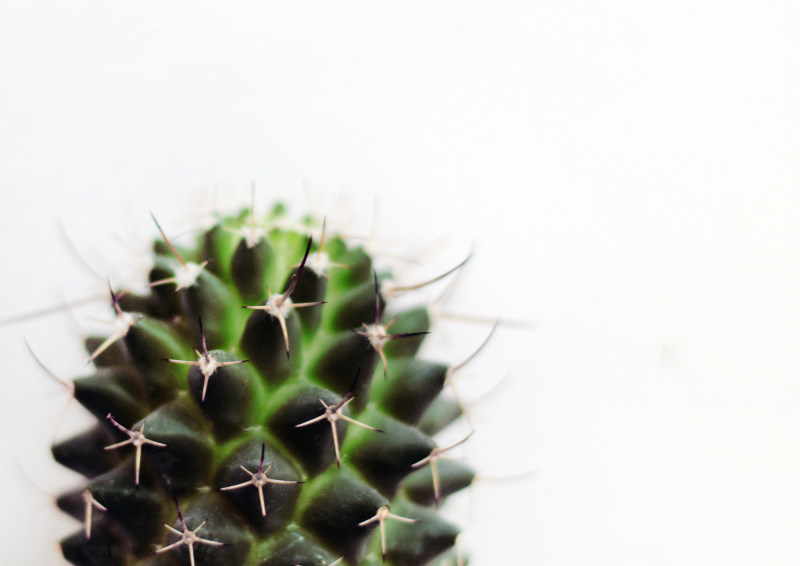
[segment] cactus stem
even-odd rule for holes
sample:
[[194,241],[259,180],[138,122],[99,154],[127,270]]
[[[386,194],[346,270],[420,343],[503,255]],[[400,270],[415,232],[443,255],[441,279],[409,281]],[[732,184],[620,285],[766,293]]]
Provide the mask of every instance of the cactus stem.
[[198,318],[201,336],[202,352],[195,350],[198,360],[194,361],[190,361],[170,359],[166,359],[166,361],[173,363],[195,366],[199,368],[204,377],[203,387],[201,397],[201,402],[204,402],[208,384],[210,377],[216,372],[217,368],[245,363],[249,360],[243,360],[224,362],[218,362],[215,355],[211,355],[208,350],[202,324],[202,320]]
[[130,444],[134,446],[136,450],[135,457],[135,484],[138,488],[139,482],[141,459],[141,449],[144,444],[148,444],[159,447],[166,447],[166,444],[154,441],[145,437],[144,432],[144,421],[138,431],[128,429],[117,422],[109,412],[106,418],[118,429],[130,436],[127,440],[104,447],[104,450],[112,450]]
[[339,417],[349,423],[377,432],[384,432],[381,430],[370,426],[355,420],[341,412],[344,407],[352,401],[355,397],[351,390],[344,396],[342,400],[333,405],[327,405],[320,397],[318,399],[325,409],[324,413],[316,417],[302,423],[295,425],[295,428],[301,428],[321,421],[325,418],[330,422],[337,464],[340,468],[340,458],[338,434],[336,426]]
[[[77,531],[60,541],[65,559],[81,566],[142,566],[149,564],[251,566],[255,564],[353,566],[389,564],[465,566],[465,548],[453,548],[459,528],[434,512],[433,504],[472,484],[477,474],[448,460],[466,450],[458,447],[473,430],[456,390],[457,404],[444,384],[457,385],[497,330],[490,323],[462,356],[441,363],[419,359],[418,352],[435,319],[427,304],[396,310],[392,297],[436,293],[464,275],[470,253],[421,277],[395,277],[369,250],[395,251],[376,238],[380,226],[376,214],[368,240],[356,246],[343,233],[349,224],[321,212],[293,220],[281,202],[261,216],[252,187],[249,208],[203,217],[202,232],[167,233],[151,213],[155,225],[143,289],[117,281],[95,300],[112,307],[104,334],[84,336],[83,345],[94,373],[67,383],[35,360],[97,419],[91,430],[52,444],[55,460],[85,477],[83,486],[58,496],[57,506],[79,520]],[[440,443],[434,437],[448,425],[459,425],[460,432]],[[420,253],[405,262],[421,265]],[[324,304],[326,310],[296,310]],[[383,369],[385,383],[375,376]]]
[[94,508],[103,511],[107,511],[107,508],[105,507],[96,500],[89,489],[85,489],[82,493],[82,497],[85,506],[84,521],[85,537],[88,542],[91,538],[92,512]]
[[464,443],[476,432],[473,430],[463,439],[443,448],[435,447],[428,456],[410,466],[415,470],[430,463],[432,475],[434,491],[435,505],[438,507],[440,499],[440,485],[437,466],[437,462],[441,455],[457,447]]
[[188,529],[181,512],[176,498],[175,503],[179,520],[182,530],[181,532],[166,524],[163,525],[172,532],[182,537],[179,541],[157,550],[154,552],[157,554],[167,551],[182,545],[186,545],[189,553],[191,566],[195,566],[194,547],[195,543],[217,547],[224,546],[224,543],[201,538],[197,536],[197,532],[205,525],[207,521],[203,521],[196,529],[192,530]]
[[265,444],[262,443],[261,458],[257,472],[253,473],[243,466],[239,466],[242,470],[251,476],[250,480],[231,486],[224,487],[219,490],[223,491],[234,490],[250,485],[257,487],[261,508],[262,516],[266,517],[266,510],[263,492],[263,486],[267,484],[292,485],[301,484],[305,482],[290,480],[279,480],[268,477],[267,474],[272,467],[272,463],[268,464],[265,470],[264,466]]
[[373,523],[378,522],[379,524],[381,535],[382,561],[385,561],[387,553],[386,548],[386,540],[384,523],[387,519],[391,519],[406,523],[417,523],[419,520],[399,516],[391,513],[388,506],[384,505],[379,508],[374,516],[358,524],[359,527],[363,527]]

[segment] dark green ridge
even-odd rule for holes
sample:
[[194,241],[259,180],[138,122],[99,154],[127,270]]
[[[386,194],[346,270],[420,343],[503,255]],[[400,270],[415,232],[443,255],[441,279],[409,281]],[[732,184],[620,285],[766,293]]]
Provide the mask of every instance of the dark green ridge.
[[193,356],[193,352],[172,326],[159,320],[144,318],[130,327],[124,339],[125,346],[130,354],[134,366],[143,376],[147,393],[153,405],[157,405],[167,401],[174,397],[178,388],[185,384],[187,369],[177,364],[164,363],[166,359],[188,360]]
[[[450,495],[470,486],[476,477],[475,472],[470,468],[456,461],[440,459],[437,464],[440,488],[440,499],[444,499]],[[403,483],[403,493],[410,501],[422,505],[430,506],[436,504],[433,483],[432,470],[430,466],[425,466],[411,472]]]
[[[234,437],[246,428],[259,425],[263,422],[267,397],[266,384],[256,372],[245,362],[240,364],[218,367],[207,380],[198,366],[191,367],[188,376],[189,391],[193,399],[208,419],[216,438],[221,441]],[[239,357],[220,350],[214,350],[208,353],[219,363],[227,363],[241,361]],[[205,398],[202,397],[205,384]]]
[[362,559],[365,553],[372,529],[358,526],[362,522],[373,516],[378,508],[389,503],[379,493],[356,477],[346,469],[339,470],[331,469],[301,492],[300,508],[301,512],[300,524],[325,543],[327,547],[333,550],[335,555],[344,555],[347,561],[356,563]]
[[351,458],[350,460],[371,485],[389,499],[395,496],[403,478],[413,471],[412,465],[428,456],[435,446],[434,442],[415,428],[396,420],[377,411],[366,411],[359,416],[366,423],[383,431],[379,433],[352,425],[346,446]]
[[448,371],[448,366],[438,363],[429,362],[412,357],[403,357],[390,360],[386,379],[379,378],[375,380],[372,392],[373,397],[381,408],[394,417],[408,424],[417,424],[423,416],[428,408],[442,391]]
[[289,355],[287,352],[280,320],[263,310],[251,310],[241,339],[240,346],[245,355],[264,378],[270,386],[276,386],[284,382],[294,373],[298,371],[302,357],[302,341],[297,315],[293,310],[286,320],[287,334],[289,342]]
[[111,413],[124,422],[134,422],[143,418],[149,410],[148,402],[143,381],[139,373],[131,368],[122,366],[118,366],[99,369],[94,375],[74,379],[74,397],[99,420],[104,419],[107,414]]
[[[123,341],[116,341],[94,359],[93,363],[96,368],[105,368],[110,367],[123,366],[129,363],[129,358]],[[84,342],[84,346],[87,354],[91,356],[105,341],[106,337],[91,336],[86,338]],[[130,312],[130,309],[124,308],[123,311]],[[119,304],[122,305],[122,299]]]
[[[277,532],[286,526],[291,520],[295,510],[302,485],[267,483],[261,487],[265,502],[265,508],[262,514],[258,489],[251,474],[266,473],[268,478],[287,481],[302,481],[301,473],[264,437],[254,436],[241,444],[220,465],[214,483],[215,487],[235,507],[248,523],[250,528],[262,536]],[[231,488],[246,482],[252,483],[236,488]],[[262,462],[262,445],[264,449],[264,458]]]
[[182,305],[187,318],[191,323],[192,335],[200,336],[200,329],[198,323],[200,319],[205,320],[204,329],[208,343],[220,348],[227,348],[234,343],[237,337],[233,330],[238,327],[237,318],[243,317],[238,306],[239,298],[211,272],[204,270],[199,273],[195,284],[180,291]]
[[109,471],[119,465],[123,457],[115,451],[108,451],[103,448],[118,441],[113,435],[109,426],[103,421],[87,431],[83,432],[53,445],[51,451],[56,461],[62,465],[88,478],[94,477]]
[[231,269],[231,276],[242,300],[249,304],[259,304],[266,295],[266,283],[270,261],[274,254],[272,247],[266,239],[262,238],[253,247],[249,246],[245,239],[241,239],[233,255]]
[[146,463],[142,468],[139,486],[134,486],[134,462],[131,454],[123,464],[108,472],[91,480],[87,486],[96,500],[106,507],[107,511],[94,513],[100,519],[111,522],[125,533],[131,542],[133,551],[138,554],[146,552],[154,542],[158,540],[167,509],[168,500],[162,483],[157,474]]
[[[391,318],[394,320],[389,329],[389,333],[396,334],[426,332],[430,331],[430,320],[427,308],[423,307],[415,307],[415,308],[399,312]],[[407,356],[411,357],[416,355],[426,336],[424,333],[420,335],[407,337],[402,339],[392,340],[387,343],[384,350],[387,356]]]
[[[401,516],[418,520],[420,522],[412,524],[395,521],[387,521],[387,553],[388,561],[394,566],[414,566],[426,563],[454,545],[459,532],[456,526],[443,520],[433,511],[415,505],[400,498],[391,506],[391,511]],[[373,540],[373,548],[380,545],[380,540]]]
[[135,424],[131,429],[138,430],[144,425],[146,437],[167,445],[165,447],[143,445],[143,452],[147,452],[148,460],[175,489],[194,488],[210,484],[213,449],[210,430],[202,414],[193,402],[187,396],[183,395],[173,401],[161,406],[143,420]]
[[298,564],[313,566],[321,566],[330,564],[337,559],[324,549],[316,545],[306,536],[295,530],[289,530],[263,551],[264,560],[257,562],[257,566],[284,566]]
[[182,313],[182,308],[179,295],[175,292],[176,288],[176,284],[156,284],[175,276],[175,269],[180,266],[177,261],[171,256],[158,256],[154,259],[154,263],[149,273],[149,283],[152,285],[151,290],[153,303],[159,306],[159,318],[166,320]]

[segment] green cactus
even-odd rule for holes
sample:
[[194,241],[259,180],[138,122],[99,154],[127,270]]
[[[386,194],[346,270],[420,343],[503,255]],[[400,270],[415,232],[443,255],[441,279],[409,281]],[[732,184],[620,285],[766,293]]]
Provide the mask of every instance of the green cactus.
[[[83,523],[82,529],[61,541],[64,557],[74,565],[157,566],[177,565],[272,566],[465,564],[454,546],[460,529],[436,515],[441,500],[471,484],[476,474],[462,464],[438,459],[450,446],[438,447],[431,437],[462,415],[459,406],[442,392],[452,367],[415,356],[431,323],[426,308],[406,309],[387,322],[381,280],[368,253],[338,237],[312,239],[301,231],[279,228],[263,230],[249,210],[223,219],[198,237],[193,249],[176,248],[159,227],[147,294],[111,290],[116,332],[85,340],[94,373],[74,380],[74,397],[98,420],[90,430],[52,446],[55,460],[86,477],[82,486],[59,497],[57,506]],[[277,206],[265,221],[274,227],[286,211]]]

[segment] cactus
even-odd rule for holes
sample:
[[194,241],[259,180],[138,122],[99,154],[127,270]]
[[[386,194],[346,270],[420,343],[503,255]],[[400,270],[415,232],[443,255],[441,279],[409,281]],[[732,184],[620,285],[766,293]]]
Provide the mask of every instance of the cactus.
[[286,211],[278,205],[269,215],[263,230],[250,209],[225,218],[197,237],[194,248],[176,248],[158,224],[147,293],[109,290],[116,331],[85,339],[93,374],[72,381],[73,395],[97,420],[90,430],[52,446],[56,461],[86,477],[83,485],[58,497],[58,506],[82,523],[80,530],[60,541],[65,559],[76,565],[157,566],[177,565],[272,566],[465,564],[454,546],[459,529],[436,513],[444,498],[470,485],[476,475],[467,466],[439,457],[468,438],[438,447],[432,436],[462,416],[458,403],[441,394],[453,367],[416,357],[430,325],[428,310],[418,307],[387,316],[388,274],[376,272],[370,255],[339,237],[327,236],[307,220],[305,230],[280,229]]

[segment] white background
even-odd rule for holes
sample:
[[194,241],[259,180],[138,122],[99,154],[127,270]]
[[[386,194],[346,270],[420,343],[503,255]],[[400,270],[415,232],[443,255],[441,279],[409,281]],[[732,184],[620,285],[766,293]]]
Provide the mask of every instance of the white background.
[[[378,202],[378,235],[413,244],[406,255],[438,241],[423,267],[405,266],[406,283],[449,267],[474,244],[476,254],[463,275],[452,310],[531,321],[533,330],[503,328],[463,379],[464,394],[485,392],[508,374],[502,385],[473,410],[476,433],[462,452],[484,475],[503,477],[534,469],[523,481],[480,480],[473,495],[456,501],[449,511],[466,527],[463,545],[475,564],[613,565],[797,564],[800,559],[800,222],[800,10],[795,2],[587,2],[532,2],[3,2],[0,7],[0,230],[4,239],[0,319],[102,291],[104,282],[81,267],[59,233],[59,221],[93,269],[118,280],[141,263],[119,241],[137,245],[156,235],[147,212],[153,211],[172,235],[182,232],[210,189],[229,190],[244,202],[255,180],[260,206],[284,197],[299,211],[308,206],[303,186],[310,187],[313,206],[331,216],[343,195],[353,203],[355,233],[369,234],[374,200]],[[34,364],[22,343],[23,335],[50,369],[67,378],[87,372],[78,338],[94,323],[82,310],[0,327],[0,502],[4,563],[59,564],[56,540],[79,525],[53,511],[51,497],[76,478],[49,461],[48,442],[65,437],[81,416],[76,405],[59,421],[66,396]],[[489,327],[441,325],[427,353],[456,361],[478,344]]]

